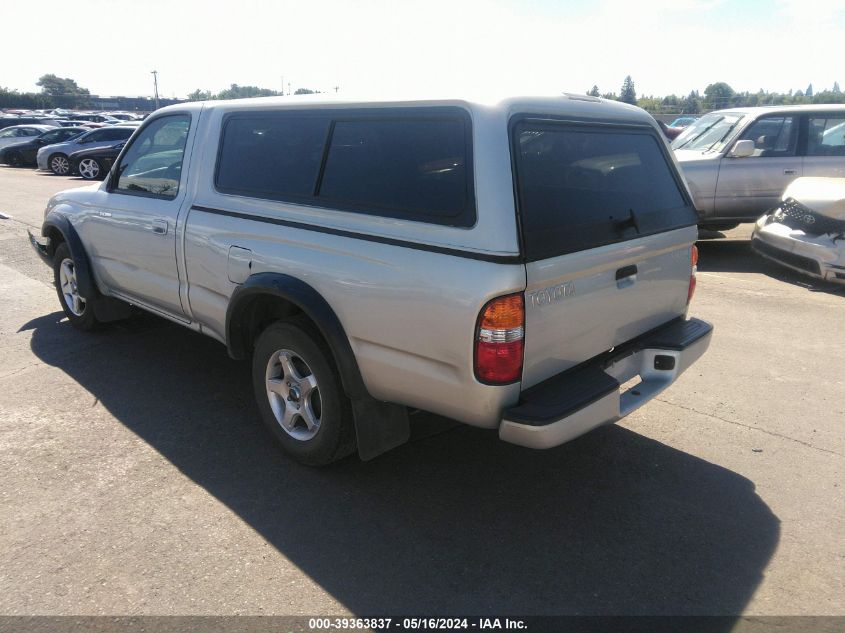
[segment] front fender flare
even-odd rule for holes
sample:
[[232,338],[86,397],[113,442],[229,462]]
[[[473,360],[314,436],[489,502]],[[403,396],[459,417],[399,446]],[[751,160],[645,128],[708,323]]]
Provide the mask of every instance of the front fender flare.
[[[73,257],[76,269],[77,281],[80,292],[83,296],[96,299],[101,296],[94,282],[89,261],[81,240],[77,232],[69,220],[64,215],[50,214],[42,225],[42,236],[49,237],[53,230],[58,231],[67,245]],[[55,244],[51,242],[48,252],[51,258],[55,252]]]

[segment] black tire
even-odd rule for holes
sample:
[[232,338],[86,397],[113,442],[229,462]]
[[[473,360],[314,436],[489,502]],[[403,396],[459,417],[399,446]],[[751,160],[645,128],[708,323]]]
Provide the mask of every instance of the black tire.
[[23,164],[23,157],[19,152],[15,151],[7,154],[6,158],[6,162],[9,166],[14,167],[21,167]]
[[70,168],[70,164],[67,156],[61,153],[57,153],[50,156],[48,160],[48,167],[53,174],[61,176],[65,176],[70,175],[71,171]]
[[67,274],[62,271],[63,265],[69,262],[74,272],[73,290],[76,290],[75,279],[75,271],[76,263],[66,243],[62,243],[56,248],[53,259],[54,281],[60,304],[70,323],[78,329],[85,331],[92,331],[100,328],[102,324],[95,316],[92,303],[80,297],[83,303],[69,301],[63,289],[67,281]]
[[[355,451],[355,437],[350,404],[344,392],[330,353],[318,338],[304,322],[294,320],[276,322],[266,328],[259,336],[256,342],[252,362],[252,374],[254,393],[263,422],[286,453],[299,462],[311,466],[322,466],[347,456]],[[318,386],[311,395],[319,404],[319,425],[315,432],[306,427],[304,419],[297,419],[297,427],[289,431],[284,429],[271,405],[271,398],[275,397],[277,409],[280,401],[286,410],[290,405],[293,390],[285,403],[280,396],[268,392],[268,375],[271,371],[271,361],[277,360],[280,349],[291,352],[297,362],[297,368],[300,375],[313,376]],[[314,433],[313,437],[297,438],[291,433]],[[287,383],[284,370],[280,370],[282,381]],[[296,396],[294,402],[301,402]],[[300,404],[295,404],[298,412]]]

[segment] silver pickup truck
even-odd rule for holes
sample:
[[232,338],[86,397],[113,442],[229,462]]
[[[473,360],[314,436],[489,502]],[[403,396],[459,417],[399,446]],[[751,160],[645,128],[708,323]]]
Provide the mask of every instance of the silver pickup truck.
[[220,340],[233,358],[251,359],[255,397],[267,428],[290,455],[307,464],[324,464],[356,451],[366,460],[408,440],[410,410],[424,410],[498,432],[502,440],[538,449],[555,446],[632,412],[670,384],[708,348],[712,326],[685,316],[695,287],[697,216],[679,169],[652,119],[641,109],[588,97],[560,96],[487,102],[462,100],[364,102],[303,98],[252,99],[178,105],[158,110],[132,135],[104,183],[60,193],[48,202],[41,236],[31,242],[53,268],[59,300],[71,324],[86,330],[129,316],[133,305]]

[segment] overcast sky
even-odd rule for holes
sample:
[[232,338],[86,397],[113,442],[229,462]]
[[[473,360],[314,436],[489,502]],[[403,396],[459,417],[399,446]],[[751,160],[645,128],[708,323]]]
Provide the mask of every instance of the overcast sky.
[[725,81],[738,91],[805,89],[811,82],[817,92],[845,79],[845,0],[492,0],[358,1],[314,0],[285,1],[259,0],[39,0],[35,3],[3,2],[3,55],[0,64],[0,86],[34,92],[39,75],[50,73],[72,78],[96,95],[152,95],[152,69],[159,70],[160,95],[181,97],[198,88],[217,92],[232,83],[281,89],[282,83],[324,91],[339,85],[341,93],[456,93],[469,87],[513,94],[583,92],[596,83],[602,92],[618,92],[625,76],[632,75],[639,95],[686,94],[716,81]]

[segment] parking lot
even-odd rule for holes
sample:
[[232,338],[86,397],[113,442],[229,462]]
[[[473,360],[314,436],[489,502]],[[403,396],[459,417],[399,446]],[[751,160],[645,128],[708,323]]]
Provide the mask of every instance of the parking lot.
[[284,457],[266,437],[253,402],[248,363],[231,361],[220,344],[148,315],[91,335],[75,331],[62,316],[49,271],[29,248],[25,230],[37,231],[48,195],[85,181],[0,165],[0,240],[0,346],[0,611],[4,614],[353,614],[402,613],[845,615],[843,545],[845,506],[840,485],[845,447],[845,287],[812,281],[763,260],[749,251],[750,224],[701,242],[697,292],[690,312],[715,324],[710,351],[668,391],[623,421],[553,450],[537,452],[502,443],[495,434],[421,414],[414,417],[414,441],[369,463],[350,458],[325,469],[304,468]]

